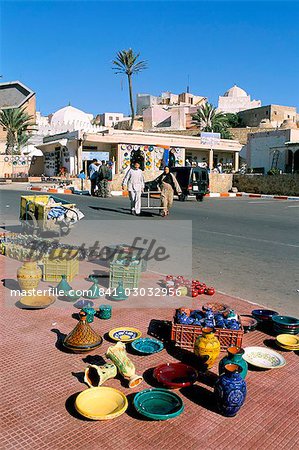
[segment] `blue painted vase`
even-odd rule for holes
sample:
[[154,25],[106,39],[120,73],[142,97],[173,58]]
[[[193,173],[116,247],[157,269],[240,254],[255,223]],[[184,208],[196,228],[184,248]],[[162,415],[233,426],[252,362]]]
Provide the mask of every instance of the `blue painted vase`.
[[246,382],[242,378],[240,374],[242,368],[236,364],[225,364],[225,373],[219,377],[215,385],[214,391],[217,405],[221,414],[227,417],[232,417],[236,415],[245,401],[246,393]]
[[218,371],[219,369],[219,375],[221,375],[226,372],[225,371],[225,365],[228,364],[235,364],[239,365],[242,369],[243,370],[239,373],[244,380],[246,376],[248,371],[248,366],[247,362],[243,359],[244,350],[241,348],[236,346],[232,346],[227,349],[228,354],[222,358],[219,364]]

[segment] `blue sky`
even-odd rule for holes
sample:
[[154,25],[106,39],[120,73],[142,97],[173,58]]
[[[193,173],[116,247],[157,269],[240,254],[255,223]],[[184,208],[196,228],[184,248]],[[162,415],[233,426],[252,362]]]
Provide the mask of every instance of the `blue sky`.
[[237,1],[231,2],[153,1],[109,1],[66,1],[41,1],[19,2],[2,2],[1,41],[1,73],[4,81],[20,79],[37,93],[37,107],[44,114],[48,114],[69,103],[94,114],[106,111],[118,111],[129,112],[126,79],[112,72],[111,63],[117,51],[131,47],[141,53],[143,59],[147,60],[149,68],[134,79],[134,91],[157,94],[167,90],[178,93],[186,89],[188,73],[190,77],[190,92],[208,97],[215,105],[219,96],[235,83],[245,89],[255,99],[261,99],[263,104],[272,103],[299,107],[299,40],[298,36],[299,2],[253,2]]

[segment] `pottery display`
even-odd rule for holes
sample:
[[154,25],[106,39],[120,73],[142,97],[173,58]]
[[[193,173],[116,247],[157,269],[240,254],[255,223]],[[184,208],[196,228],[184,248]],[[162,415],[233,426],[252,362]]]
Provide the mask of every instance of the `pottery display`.
[[239,372],[243,369],[236,364],[226,364],[224,368],[225,372],[220,376],[215,385],[214,392],[216,398],[216,402],[220,412],[227,417],[231,417],[235,416],[242,406],[245,400],[246,396],[246,383],[241,376]]
[[155,339],[146,337],[147,338],[141,338],[134,340],[131,344],[132,348],[136,351],[141,354],[150,354],[157,353],[163,350],[164,349],[164,345],[162,342]]
[[286,316],[276,315],[272,317],[273,327],[276,334],[291,334],[295,335],[299,333],[299,319],[295,318],[296,317]]
[[17,279],[20,286],[21,290],[25,291],[29,291],[37,288],[42,277],[42,270],[38,265],[36,261],[25,261],[21,267],[17,271]]
[[123,285],[123,282],[119,281],[118,284],[117,288],[114,291],[113,289],[113,294],[109,297],[113,300],[118,301],[126,300],[128,299],[128,295],[126,295],[126,291]]
[[157,381],[169,388],[178,389],[192,385],[197,379],[198,375],[197,371],[192,367],[183,363],[167,363],[158,366],[155,368],[153,374]]
[[94,308],[90,307],[84,307],[83,306],[82,311],[86,313],[86,319],[88,323],[92,323],[94,321],[94,317],[96,313],[96,310]]
[[239,318],[241,319],[241,323],[243,327],[244,331],[244,333],[247,333],[255,330],[257,326],[257,320],[252,317],[248,315],[243,315]]
[[247,362],[243,359],[244,351],[242,348],[236,346],[232,346],[227,349],[227,355],[223,357],[219,363],[219,375],[222,375],[225,371],[225,365],[228,364],[236,364],[241,367],[242,370],[239,372],[241,376],[244,380],[246,376],[248,371],[248,366]]
[[117,374],[117,367],[112,363],[107,363],[105,364],[100,366],[96,365],[89,365],[85,370],[84,378],[84,382],[90,387],[96,387],[101,385],[106,381],[109,379],[114,378]]
[[51,296],[42,295],[42,296],[35,295],[33,296],[24,296],[20,298],[19,302],[24,309],[45,309],[56,301],[56,298]]
[[288,350],[292,350],[296,351],[299,350],[299,337],[288,334],[281,334],[276,337],[276,343],[281,347]]
[[79,322],[72,331],[68,334],[64,340],[63,345],[67,348],[71,350],[76,353],[80,353],[87,352],[99,347],[102,343],[103,339],[97,332],[95,332],[87,322],[87,314],[81,310],[79,314],[80,318]]
[[107,320],[111,318],[112,314],[112,307],[109,305],[100,305],[99,309],[98,316],[100,319]]
[[118,327],[120,328],[116,328],[109,331],[109,337],[114,340],[117,341],[127,342],[131,342],[141,337],[142,334],[141,331],[136,328],[130,327]]
[[263,309],[256,309],[251,312],[251,313],[254,319],[256,319],[258,322],[259,327],[262,329],[271,331],[273,326],[272,318],[280,313],[276,312],[278,311]]
[[61,280],[56,287],[55,290],[58,296],[63,296],[68,294],[68,292],[73,290],[69,283],[68,284],[66,275],[61,275]]
[[184,405],[182,399],[178,395],[173,392],[166,389],[153,388],[151,389],[146,389],[142,391],[137,393],[134,398],[133,403],[136,410],[142,415],[153,420],[166,420],[174,418],[178,416],[182,413],[184,409]]
[[103,290],[99,285],[98,278],[96,277],[89,277],[92,282],[93,280],[93,283],[89,289],[88,288],[87,293],[85,296],[86,298],[91,299],[96,299],[101,297],[102,295],[103,297]]
[[126,410],[128,406],[128,402],[126,397],[123,393],[116,389],[109,387],[99,386],[101,387],[92,387],[81,392],[77,397],[75,401],[75,407],[78,413],[89,419],[96,420],[108,420],[116,418],[123,414]]
[[283,356],[277,352],[269,348],[256,346],[254,347],[247,347],[243,350],[245,351],[243,357],[248,363],[259,368],[265,369],[269,369],[280,368],[286,365],[286,362]]
[[117,344],[108,348],[106,355],[117,367],[119,371],[124,378],[129,381],[129,388],[133,388],[139,385],[143,380],[143,376],[136,375],[135,370],[136,370],[134,365],[127,355],[126,350],[125,344],[119,341]]
[[202,328],[202,335],[198,336],[195,342],[194,351],[195,355],[199,357],[207,369],[211,368],[219,355],[220,351],[220,342],[215,336],[212,328]]

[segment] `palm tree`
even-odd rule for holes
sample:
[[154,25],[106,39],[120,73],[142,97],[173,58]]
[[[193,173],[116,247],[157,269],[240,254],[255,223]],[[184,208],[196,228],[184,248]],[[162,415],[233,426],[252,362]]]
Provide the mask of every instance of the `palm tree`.
[[227,118],[225,114],[221,112],[217,112],[216,108],[210,103],[206,103],[199,108],[196,113],[192,117],[194,125],[195,123],[199,127],[201,131],[208,132],[220,132],[228,127],[228,122]]
[[24,109],[18,108],[9,108],[11,109],[0,110],[0,125],[7,130],[7,135],[6,154],[12,154],[16,151],[19,152],[21,148],[24,144],[25,140],[28,141],[27,137],[34,128],[30,128],[36,124],[32,121],[33,117],[28,114]]
[[116,74],[126,74],[128,79],[129,94],[131,113],[131,118],[130,129],[132,129],[135,116],[134,103],[133,98],[132,79],[132,75],[137,74],[148,67],[146,61],[140,60],[139,62],[138,59],[141,53],[135,53],[131,48],[127,50],[123,50],[118,52],[116,58],[113,62],[113,68]]

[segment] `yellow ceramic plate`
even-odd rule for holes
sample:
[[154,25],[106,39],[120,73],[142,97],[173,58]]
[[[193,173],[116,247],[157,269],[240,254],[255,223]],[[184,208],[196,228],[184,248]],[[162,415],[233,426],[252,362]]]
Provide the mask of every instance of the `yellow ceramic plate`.
[[290,346],[284,345],[277,341],[276,340],[277,345],[281,348],[285,350],[294,351],[299,351],[299,345],[297,346]]
[[285,334],[281,334],[276,337],[277,342],[285,346],[291,346],[291,347],[295,346],[299,346],[299,337],[295,336],[296,335]]
[[100,387],[89,388],[81,392],[77,397],[75,403],[75,407],[79,414],[87,418],[94,420],[108,420],[113,419],[123,414],[126,410],[128,406],[128,402],[126,397],[123,393],[116,389],[109,387],[100,386]]
[[19,301],[21,305],[25,308],[32,309],[41,309],[45,308],[54,303],[56,299],[55,297],[47,296],[39,296],[35,295],[37,296],[26,296],[22,297]]
[[135,328],[129,327],[120,327],[118,328],[112,329],[109,333],[109,337],[114,340],[116,341],[127,342],[131,342],[141,337],[142,334],[141,331]]

